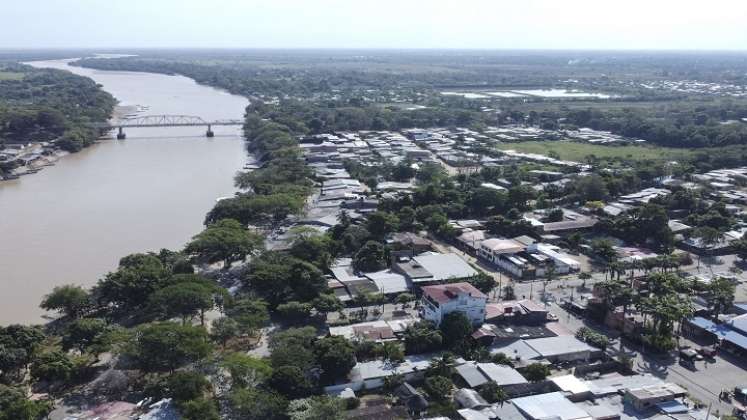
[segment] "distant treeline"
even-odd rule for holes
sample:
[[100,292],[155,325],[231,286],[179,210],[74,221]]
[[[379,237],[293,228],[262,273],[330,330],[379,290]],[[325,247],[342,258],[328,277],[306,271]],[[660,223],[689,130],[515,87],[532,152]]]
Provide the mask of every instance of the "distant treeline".
[[566,114],[567,122],[583,127],[588,127],[599,130],[604,130],[630,137],[643,139],[661,146],[694,148],[722,146],[740,144],[747,144],[747,124],[741,120],[747,117],[747,104],[742,103],[738,104],[726,101],[707,105],[694,105],[686,103],[677,103],[648,109],[600,110],[589,109],[572,111]]
[[[705,60],[705,67],[691,68],[693,57],[687,55],[629,56],[578,62],[572,65],[562,62],[562,55],[551,54],[546,57],[523,54],[523,66],[517,55],[486,55],[484,62],[470,55],[452,57],[451,65],[445,57],[414,53],[408,65],[403,55],[381,53],[355,61],[330,53],[326,63],[322,52],[316,55],[291,54],[269,57],[248,54],[236,56],[206,55],[180,56],[175,53],[162,57],[129,57],[113,59],[87,59],[79,61],[79,65],[100,69],[144,71],[185,75],[202,83],[223,88],[237,94],[280,102],[284,112],[314,131],[375,129],[380,130],[416,127],[459,126],[476,128],[507,121],[506,116],[514,114],[512,108],[521,108],[519,102],[502,103],[499,115],[479,109],[482,102],[438,95],[436,86],[463,86],[536,85],[553,86],[570,70],[580,72],[578,87],[593,86],[595,90],[621,91],[631,106],[547,109],[512,121],[543,124],[551,128],[564,124],[603,130],[645,140],[661,146],[696,148],[747,144],[747,125],[740,120],[747,117],[747,102],[741,98],[727,99],[620,86],[612,76],[599,77],[599,70],[609,75],[617,65],[636,72],[637,77],[703,77],[703,68],[709,68],[709,80],[720,77],[736,83],[743,79],[733,76],[733,69],[747,66],[741,56],[725,56],[728,66],[716,60]],[[389,98],[398,98],[424,107],[417,109],[389,106],[384,103]],[[636,104],[643,100],[654,100],[658,104],[644,107]]]
[[28,66],[9,64],[0,67],[0,75],[13,75],[0,78],[0,143],[20,143],[36,141],[56,141],[59,146],[68,151],[77,151],[93,142],[100,133],[87,124],[94,122],[104,122],[110,117],[116,101],[110,94],[102,90],[93,80],[64,71],[48,69],[35,69]]

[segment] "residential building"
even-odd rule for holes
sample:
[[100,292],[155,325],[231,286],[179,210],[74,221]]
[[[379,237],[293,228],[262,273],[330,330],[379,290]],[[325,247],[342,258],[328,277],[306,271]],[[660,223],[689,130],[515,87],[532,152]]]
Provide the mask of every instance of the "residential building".
[[527,340],[525,340],[526,344],[535,350],[543,358],[553,362],[582,361],[587,361],[601,354],[601,350],[590,346],[584,342],[572,336],[558,336],[556,337],[550,337]]
[[443,317],[453,312],[463,312],[474,325],[479,325],[483,323],[485,319],[485,309],[487,300],[487,296],[470,284],[465,282],[440,285],[424,286],[422,289],[422,305],[420,309],[423,318],[432,322],[439,326]]
[[393,264],[392,269],[397,272],[401,273],[413,283],[435,283],[447,281],[463,280],[477,275],[479,273],[458,255],[452,253],[442,254],[430,252],[415,256],[408,260],[403,261],[399,261]]
[[642,411],[665,402],[671,401],[686,395],[687,391],[675,384],[671,383],[666,383],[662,384],[652,385],[627,390],[625,397],[635,408]]
[[580,270],[580,263],[569,255],[562,252],[559,247],[552,245],[540,243],[535,243],[528,246],[527,250],[532,253],[542,255],[548,258],[555,268],[555,273],[560,274],[566,274],[570,272],[575,272]]

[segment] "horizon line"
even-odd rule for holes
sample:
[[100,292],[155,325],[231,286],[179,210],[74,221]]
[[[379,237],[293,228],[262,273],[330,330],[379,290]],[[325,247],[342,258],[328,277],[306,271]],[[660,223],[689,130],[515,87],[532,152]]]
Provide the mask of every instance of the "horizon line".
[[679,48],[590,48],[579,47],[563,48],[542,47],[508,48],[462,47],[215,47],[197,46],[193,47],[187,46],[156,46],[142,47],[133,46],[125,47],[103,46],[97,47],[87,46],[56,47],[0,47],[0,52],[9,51],[74,51],[113,50],[121,51],[128,50],[211,50],[232,51],[447,51],[454,52],[459,51],[482,52],[608,52],[644,52],[659,53],[664,52],[687,53],[747,53],[747,48],[734,49],[728,48],[691,48],[687,49]]

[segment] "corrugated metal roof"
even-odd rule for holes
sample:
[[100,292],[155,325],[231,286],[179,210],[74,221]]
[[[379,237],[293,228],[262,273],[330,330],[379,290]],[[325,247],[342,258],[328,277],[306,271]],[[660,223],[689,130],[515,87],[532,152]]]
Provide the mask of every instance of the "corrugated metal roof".
[[528,345],[536,351],[543,357],[550,357],[583,352],[595,352],[599,349],[594,348],[572,336],[559,336],[555,337],[550,337],[534,339],[525,341],[527,345]]
[[475,363],[467,363],[456,367],[457,372],[465,381],[471,387],[476,387],[484,384],[490,381],[478,368]]
[[516,370],[508,366],[500,365],[493,363],[478,363],[477,366],[480,371],[489,379],[499,385],[511,385],[527,383],[527,380]]
[[478,272],[457,255],[452,253],[446,254],[439,254],[435,253],[431,254],[426,253],[415,257],[414,258],[422,267],[433,275],[432,280],[439,281],[443,280],[468,278],[478,274]]
[[720,325],[716,324],[711,321],[701,317],[696,317],[689,321],[689,322],[694,325],[715,335],[717,339],[723,340],[731,343],[743,349],[747,349],[747,337],[735,331],[724,325]]
[[516,407],[532,419],[537,420],[551,418],[558,418],[562,420],[572,420],[591,419],[588,413],[565,398],[562,393],[558,392],[549,393],[519,398],[510,400]]

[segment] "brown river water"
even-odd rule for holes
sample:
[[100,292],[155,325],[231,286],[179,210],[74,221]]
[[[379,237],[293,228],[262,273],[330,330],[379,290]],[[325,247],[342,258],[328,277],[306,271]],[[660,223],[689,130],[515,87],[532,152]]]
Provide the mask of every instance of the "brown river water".
[[[42,322],[44,313],[38,306],[43,296],[55,286],[63,284],[94,285],[96,280],[115,268],[120,258],[128,254],[164,248],[179,249],[196,233],[201,230],[204,217],[219,197],[233,195],[233,175],[244,166],[247,158],[239,127],[213,127],[216,137],[207,140],[204,127],[146,128],[126,129],[127,140],[105,140],[81,152],[64,157],[53,166],[16,180],[0,182],[0,325]],[[248,99],[198,84],[186,77],[145,73],[102,71],[68,66],[69,59],[28,63],[35,66],[64,69],[93,79],[119,100],[121,105],[149,107],[141,111],[141,115],[178,114],[199,116],[206,120],[242,119]]]

